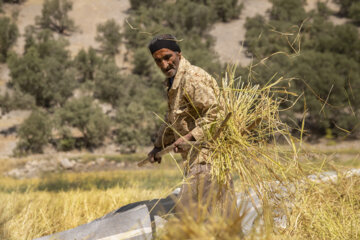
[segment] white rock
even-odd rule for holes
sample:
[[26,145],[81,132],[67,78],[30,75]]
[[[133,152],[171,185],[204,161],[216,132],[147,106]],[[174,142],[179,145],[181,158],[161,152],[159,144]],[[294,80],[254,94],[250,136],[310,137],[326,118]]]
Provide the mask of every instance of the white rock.
[[70,169],[74,167],[75,163],[75,161],[71,161],[67,158],[62,159],[60,160],[60,164],[63,168],[68,169]]
[[105,163],[106,159],[105,161],[105,158],[101,157],[102,158],[97,158],[96,161],[96,163],[100,165]]

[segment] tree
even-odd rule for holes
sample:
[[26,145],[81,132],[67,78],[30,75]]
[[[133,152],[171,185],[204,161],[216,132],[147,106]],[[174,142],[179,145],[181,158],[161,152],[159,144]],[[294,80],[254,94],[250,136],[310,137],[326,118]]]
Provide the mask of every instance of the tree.
[[[305,51],[301,56],[295,59],[289,67],[289,75],[299,78],[299,81],[295,81],[292,91],[300,93],[304,91],[307,107],[309,113],[307,117],[307,126],[313,132],[325,135],[327,128],[331,129],[336,136],[347,134],[342,129],[352,130],[356,125],[360,124],[359,118],[360,100],[356,97],[360,92],[360,64],[352,59],[347,58],[345,55],[341,54],[327,52],[323,53],[312,51]],[[298,107],[302,108],[304,99],[300,99]]]
[[355,23],[359,25],[360,23],[360,2],[354,2],[351,6],[349,10],[349,16]]
[[93,81],[95,77],[95,72],[99,66],[101,62],[101,58],[97,56],[96,52],[94,48],[90,47],[87,52],[84,49],[80,50],[76,57],[75,56],[74,64],[76,68],[80,74],[80,82],[84,82],[88,80],[89,80]]
[[[349,134],[340,129],[346,129],[354,134],[356,126],[360,125],[359,118],[360,101],[356,97],[360,88],[360,46],[359,37],[355,26],[350,24],[335,25],[326,19],[330,12],[322,5],[318,3],[318,10],[312,12],[301,30],[301,50],[296,57],[290,57],[284,55],[272,55],[278,51],[290,53],[294,50],[289,47],[289,43],[294,39],[278,32],[292,32],[293,36],[297,36],[297,29],[291,31],[292,25],[300,23],[303,15],[301,1],[295,0],[288,1],[274,0],[269,22],[260,16],[248,19],[246,23],[246,43],[256,60],[260,60],[271,55],[268,60],[262,62],[251,69],[251,80],[264,84],[275,76],[275,80],[279,76],[294,78],[286,87],[288,91],[303,95],[291,109],[281,116],[287,121],[293,119],[299,126],[303,120],[295,117],[303,114],[305,102],[307,111],[305,124],[305,129],[309,131],[313,137],[323,136],[329,130],[337,136],[344,136]],[[287,99],[281,107],[287,108],[293,105],[291,96],[283,96],[279,94],[280,99]],[[242,71],[244,76],[248,76],[250,71]],[[299,7],[289,7],[293,5]]]
[[118,49],[122,41],[122,35],[120,32],[120,27],[113,18],[112,20],[108,20],[104,23],[97,26],[97,35],[95,39],[100,43],[100,48],[103,54],[106,55],[110,56],[114,56],[119,53],[119,49]]
[[304,2],[303,0],[272,0],[270,1],[274,4],[270,11],[270,16],[272,20],[284,21],[288,21],[295,24],[301,24],[302,21],[306,18],[306,14],[305,10],[303,6]]
[[142,6],[143,6],[147,8],[151,7],[156,6],[161,3],[165,1],[161,0],[130,0],[130,4],[132,9],[135,10],[139,9],[141,5]]
[[32,45],[27,46],[24,56],[20,57],[14,54],[9,57],[8,62],[11,78],[12,76],[11,83],[25,93],[32,95],[35,99],[37,105],[48,108],[58,104],[62,105],[72,94],[72,92],[76,85],[75,77],[75,73],[69,58],[69,52],[64,47],[68,44],[61,39],[57,40],[47,31],[38,33],[36,38],[32,39]]
[[338,14],[341,16],[346,17],[349,15],[349,11],[351,7],[353,4],[358,2],[358,0],[334,0],[334,2],[340,5],[340,9]]
[[135,152],[138,145],[144,145],[150,143],[149,132],[149,126],[154,122],[149,119],[148,113],[142,105],[137,102],[132,102],[128,105],[122,105],[117,109],[117,113],[115,121],[117,122],[116,138],[116,142],[121,145],[129,149],[130,151]]
[[51,123],[48,116],[40,110],[34,110],[31,114],[23,123],[18,131],[19,141],[15,150],[15,154],[25,154],[30,152],[33,153],[41,153],[44,145],[47,144],[51,136]]
[[44,4],[43,2],[42,15],[35,18],[36,24],[42,28],[51,30],[57,32],[61,34],[67,34],[70,32],[75,30],[75,25],[73,20],[68,17],[68,12],[72,10],[72,2],[69,0],[45,0]]
[[0,62],[5,62],[7,58],[9,49],[15,44],[19,34],[18,28],[16,24],[12,22],[10,18],[6,17],[0,17]]
[[98,147],[103,144],[105,137],[108,136],[110,125],[109,119],[108,119],[99,106],[95,105],[90,97],[83,97],[78,99],[74,99],[66,103],[64,107],[61,110],[60,108],[58,114],[61,127],[62,126],[68,126],[76,128],[80,130],[83,135],[84,142],[84,146],[88,148]]
[[136,83],[136,77],[126,79],[125,77],[120,74],[120,70],[113,61],[108,61],[101,65],[98,71],[95,76],[95,84],[94,97],[111,104],[114,106],[121,104],[126,104],[129,99],[129,95],[131,95],[133,87]]
[[239,18],[239,16],[243,7],[243,3],[239,5],[238,0],[212,0],[214,1],[210,1],[211,6],[214,10],[217,16],[221,21],[226,22],[230,21],[231,20]]
[[0,96],[0,106],[2,114],[4,114],[8,113],[13,110],[22,109],[31,109],[35,107],[35,100],[32,96],[21,91],[19,88],[15,87],[16,88],[13,88],[11,92],[7,91],[4,96]]
[[[166,26],[174,30],[179,33],[183,33],[191,35],[198,35],[203,36],[209,29],[216,19],[213,14],[212,9],[208,6],[202,4],[198,4],[194,2],[186,0],[179,0],[174,4],[168,4],[165,12]],[[178,38],[182,34],[176,34]],[[159,19],[160,23],[164,20]]]

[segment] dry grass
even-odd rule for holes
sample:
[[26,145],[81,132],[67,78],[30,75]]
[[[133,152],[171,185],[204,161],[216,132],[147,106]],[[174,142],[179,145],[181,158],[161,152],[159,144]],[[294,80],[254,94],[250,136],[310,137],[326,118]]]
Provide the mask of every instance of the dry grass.
[[165,195],[166,191],[159,189],[154,190],[137,188],[124,188],[116,187],[111,189],[105,190],[94,189],[89,191],[77,190],[72,190],[68,192],[36,192],[14,193],[8,194],[4,193],[0,193],[0,198],[2,203],[0,211],[2,212],[0,220],[1,226],[1,239],[30,239],[69,229],[88,222],[102,216],[111,211],[123,205],[137,201],[155,198]]
[[360,223],[360,177],[354,177],[348,178],[340,177],[337,183],[322,183],[320,184],[308,183],[305,188],[299,189],[296,195],[296,199],[293,210],[290,216],[290,222],[289,226],[284,233],[272,237],[276,239],[360,239],[360,231],[358,227]]
[[[0,239],[30,239],[75,227],[95,219],[126,204],[142,200],[162,197],[166,196],[173,187],[181,181],[181,175],[175,170],[165,169],[133,171],[135,170],[110,172],[66,174],[45,177],[41,179],[28,179],[18,180],[7,178],[0,178]],[[344,178],[340,177],[337,183],[323,183],[317,184],[310,182],[297,187],[293,202],[294,206],[289,213],[289,226],[284,232],[274,234],[272,230],[266,232],[264,228],[258,233],[253,233],[246,238],[267,239],[359,239],[360,211],[360,177]],[[195,220],[190,216],[186,216],[182,219],[174,218],[158,238],[169,239],[242,239],[240,222],[241,218],[224,219],[218,216],[203,215],[205,217]],[[316,166],[321,170],[321,162]],[[239,187],[238,179],[235,184]]]
[[40,179],[36,179],[16,180],[8,178],[0,178],[0,230],[0,239],[18,240],[23,239],[31,239],[75,227],[100,217],[126,204],[138,201],[164,197],[168,195],[176,184],[181,181],[181,177],[176,171],[167,169],[160,169],[155,171],[148,170],[136,171],[125,171],[90,173],[54,175]]

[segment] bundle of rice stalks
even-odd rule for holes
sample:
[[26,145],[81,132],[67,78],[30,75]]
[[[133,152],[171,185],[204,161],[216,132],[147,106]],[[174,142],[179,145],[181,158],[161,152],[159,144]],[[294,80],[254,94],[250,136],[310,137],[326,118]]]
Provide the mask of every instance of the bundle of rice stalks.
[[[246,189],[240,189],[243,191],[250,187],[256,191],[268,185],[263,183],[276,180],[281,182],[288,181],[290,170],[294,170],[297,165],[296,148],[288,128],[286,124],[282,122],[279,116],[279,108],[282,100],[275,97],[275,93],[281,92],[287,94],[292,94],[276,87],[282,80],[282,79],[262,87],[258,85],[254,85],[250,82],[246,83],[239,78],[235,78],[235,67],[227,70],[226,76],[222,79],[222,87],[218,97],[219,105],[222,109],[219,110],[219,116],[208,131],[208,144],[212,151],[212,155],[208,160],[212,165],[212,175],[220,184],[227,184],[228,178],[227,176],[231,173],[239,177],[242,185]],[[224,119],[230,115],[230,118],[226,126],[218,137],[214,140],[214,130],[219,128]],[[291,147],[284,148],[283,144],[276,144],[279,138]]]

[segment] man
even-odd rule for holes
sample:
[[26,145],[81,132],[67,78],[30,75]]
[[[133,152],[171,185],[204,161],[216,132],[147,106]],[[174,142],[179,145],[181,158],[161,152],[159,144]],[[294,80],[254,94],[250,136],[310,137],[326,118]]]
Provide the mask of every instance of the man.
[[[161,158],[156,158],[156,153],[160,151],[165,147],[171,144],[175,145],[175,152],[181,153],[182,158],[185,162],[185,173],[188,181],[183,185],[180,193],[179,208],[182,211],[191,209],[191,207],[197,207],[211,204],[212,201],[224,201],[226,191],[213,181],[210,174],[211,166],[209,159],[210,155],[209,149],[197,147],[182,149],[181,145],[189,141],[196,141],[200,142],[204,139],[210,124],[216,119],[219,108],[217,99],[219,91],[216,81],[207,72],[200,68],[191,64],[182,56],[180,48],[175,37],[169,34],[165,34],[156,37],[149,43],[149,49],[157,65],[166,77],[168,104],[168,110],[166,115],[165,122],[159,129],[153,150],[148,155],[152,163],[156,162],[161,163]],[[210,210],[212,206],[205,206]]]

